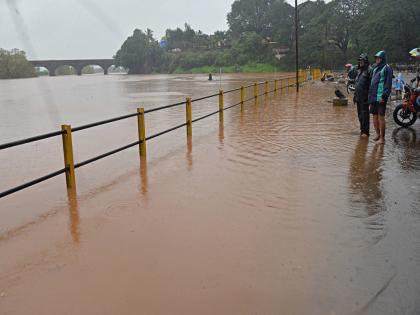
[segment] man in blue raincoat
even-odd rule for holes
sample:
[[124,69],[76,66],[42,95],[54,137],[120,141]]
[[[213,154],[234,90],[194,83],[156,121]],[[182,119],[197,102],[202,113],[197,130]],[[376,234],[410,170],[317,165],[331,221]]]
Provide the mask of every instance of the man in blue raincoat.
[[375,56],[376,65],[373,70],[368,100],[370,107],[370,112],[373,116],[373,122],[377,137],[374,139],[377,144],[385,144],[385,133],[386,127],[385,120],[386,106],[392,90],[392,84],[393,70],[386,62],[386,51],[379,51]]

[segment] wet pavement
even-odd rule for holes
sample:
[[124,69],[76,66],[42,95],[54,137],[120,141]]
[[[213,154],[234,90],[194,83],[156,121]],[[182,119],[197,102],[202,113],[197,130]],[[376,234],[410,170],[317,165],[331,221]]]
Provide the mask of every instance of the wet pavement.
[[[216,115],[193,125],[193,142],[188,144],[184,128],[149,142],[147,163],[140,164],[137,147],[78,170],[77,175],[78,191],[66,194],[64,178],[60,177],[0,201],[0,314],[420,314],[420,123],[409,129],[399,129],[392,121],[390,105],[386,146],[375,146],[372,140],[360,140],[355,106],[333,107],[331,102],[335,84],[309,83],[297,97],[293,90],[247,103],[245,113],[238,106],[225,112],[223,125]],[[0,142],[57,129],[61,123],[81,124],[131,112],[141,104],[147,108],[213,93],[219,89],[219,81],[207,82],[203,77],[177,76],[87,76],[0,82],[0,90],[12,93],[13,106],[8,98],[0,98],[4,118],[0,118]],[[60,139],[0,152],[0,191],[62,166]],[[137,139],[136,119],[74,134],[75,157],[78,162]],[[146,115],[147,133],[152,134],[185,121],[185,108],[181,107]],[[194,118],[218,109],[217,98],[192,105]],[[229,89],[254,81],[255,77],[231,75],[224,78],[222,88]],[[226,106],[239,100],[238,93],[226,94]],[[11,128],[16,120],[22,128]]]

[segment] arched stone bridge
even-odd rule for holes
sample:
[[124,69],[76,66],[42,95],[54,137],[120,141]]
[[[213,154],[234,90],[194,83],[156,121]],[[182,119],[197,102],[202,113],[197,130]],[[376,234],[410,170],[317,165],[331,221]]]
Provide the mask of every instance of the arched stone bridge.
[[106,76],[108,74],[108,70],[114,63],[114,59],[88,59],[84,60],[34,60],[29,62],[35,67],[45,67],[49,72],[49,76],[55,76],[57,68],[61,66],[70,66],[74,67],[78,75],[82,75],[82,71],[84,67],[91,65],[96,65],[102,67]]

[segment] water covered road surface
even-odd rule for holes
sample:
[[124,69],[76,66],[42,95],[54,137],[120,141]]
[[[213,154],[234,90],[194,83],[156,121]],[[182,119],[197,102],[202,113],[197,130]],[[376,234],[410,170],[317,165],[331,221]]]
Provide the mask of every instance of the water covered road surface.
[[[223,127],[216,116],[193,125],[193,144],[187,144],[184,129],[149,142],[148,164],[139,165],[137,147],[78,171],[78,195],[66,194],[63,178],[57,178],[33,189],[0,201],[0,314],[419,314],[420,307],[420,124],[409,130],[400,130],[390,121],[386,145],[381,147],[359,139],[355,107],[333,107],[330,101],[334,87],[318,83],[305,86],[299,96],[292,92],[249,103],[243,115],[238,107],[225,112]],[[199,91],[196,96],[209,94],[219,87],[188,78],[165,78],[157,82],[134,77],[132,83],[106,82],[115,90],[123,89],[133,99],[123,103],[127,111],[133,111],[143,98],[146,108],[159,101],[176,100]],[[136,120],[75,135],[76,160],[80,161],[136,139]],[[30,161],[32,176],[37,170],[34,164],[49,170],[61,167],[60,142],[52,140],[40,145],[13,151],[17,165],[31,148],[40,157]],[[149,134],[183,122],[186,112],[182,106],[147,118]],[[89,122],[97,115],[102,119],[125,113],[112,108],[104,98],[105,114],[96,107],[84,110],[90,116],[62,114],[72,110],[67,107],[58,110],[59,115],[70,117],[72,125]],[[193,105],[194,118],[217,109],[217,99]],[[23,171],[14,174],[3,165],[6,158],[2,151],[2,188],[9,187]],[[245,78],[232,76],[223,88],[236,88]],[[226,96],[226,105],[236,103],[239,95]],[[165,100],[160,93],[152,93],[154,88],[168,91]],[[81,105],[87,103],[81,89]],[[117,80],[92,78],[81,77],[85,80]]]

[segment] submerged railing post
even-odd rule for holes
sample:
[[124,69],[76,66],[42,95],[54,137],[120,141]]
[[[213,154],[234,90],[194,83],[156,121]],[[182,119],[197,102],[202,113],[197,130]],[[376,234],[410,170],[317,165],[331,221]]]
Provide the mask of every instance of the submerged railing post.
[[186,101],[186,115],[187,133],[187,137],[190,138],[192,137],[192,102],[191,98],[187,98]]
[[258,97],[258,84],[256,81],[254,84],[254,98],[257,99]]
[[278,81],[276,78],[274,81],[274,92],[277,93],[277,85]]
[[137,109],[138,117],[138,127],[139,145],[139,153],[141,158],[145,158],[146,156],[146,138],[145,125],[145,121],[144,108],[139,108]]
[[62,135],[63,148],[64,158],[64,164],[66,168],[66,183],[68,189],[72,189],[76,188],[75,172],[74,163],[73,151],[72,138],[72,130],[70,125],[62,125],[62,131],[64,132]]
[[241,87],[241,112],[244,112],[245,98],[245,89],[243,85]]
[[265,81],[265,94],[267,97],[269,90],[269,82],[267,81]]
[[219,120],[222,124],[223,123],[224,113],[224,94],[223,90],[220,90],[219,93]]

